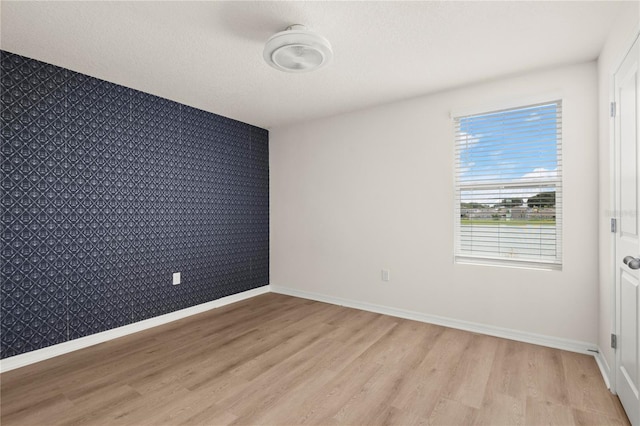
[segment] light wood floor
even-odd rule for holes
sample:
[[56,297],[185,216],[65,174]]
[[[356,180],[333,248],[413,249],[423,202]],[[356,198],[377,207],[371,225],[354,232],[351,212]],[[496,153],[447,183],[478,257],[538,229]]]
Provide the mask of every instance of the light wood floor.
[[531,424],[629,424],[616,397],[607,391],[593,357],[275,294],[267,294],[242,302],[2,374],[1,379],[1,425],[98,424],[102,425],[257,424],[263,425],[333,424],[431,424],[454,425],[479,424],[506,425]]

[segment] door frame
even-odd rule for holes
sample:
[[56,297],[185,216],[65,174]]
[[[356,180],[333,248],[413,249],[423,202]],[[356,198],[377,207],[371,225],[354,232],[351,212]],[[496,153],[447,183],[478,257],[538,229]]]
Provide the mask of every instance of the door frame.
[[[616,176],[617,172],[616,161],[617,150],[616,149],[616,117],[612,117],[609,113],[609,161],[610,165],[609,182],[610,199],[609,204],[610,217],[615,219],[619,227],[621,219],[621,212],[617,211],[616,186]],[[610,288],[611,304],[611,334],[619,335],[618,312],[618,304],[616,282],[617,278],[616,255],[616,233],[611,233],[611,247],[609,261],[611,268],[611,284]],[[636,42],[640,37],[640,27],[638,27],[631,38],[626,44],[622,53],[615,63],[616,64],[609,73],[609,102],[606,109],[610,112],[610,106],[612,102],[617,102],[616,97],[615,76],[620,69],[624,61]],[[610,391],[617,396],[616,387],[617,370],[619,361],[619,350],[613,349],[614,356],[608,374]]]

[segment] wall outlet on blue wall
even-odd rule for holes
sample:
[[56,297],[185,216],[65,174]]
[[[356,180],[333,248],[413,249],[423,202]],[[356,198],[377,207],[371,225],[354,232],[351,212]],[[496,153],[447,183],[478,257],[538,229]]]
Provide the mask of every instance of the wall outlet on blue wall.
[[172,283],[173,285],[177,285],[181,283],[181,274],[180,272],[176,272],[174,273],[173,274],[173,279]]

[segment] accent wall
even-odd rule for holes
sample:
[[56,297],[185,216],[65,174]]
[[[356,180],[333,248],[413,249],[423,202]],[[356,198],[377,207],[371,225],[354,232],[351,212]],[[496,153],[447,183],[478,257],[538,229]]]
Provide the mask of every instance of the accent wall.
[[[4,358],[118,327],[269,284],[269,176],[268,131],[257,127],[11,53],[1,51],[2,217],[0,357]],[[181,272],[182,284],[172,285],[173,272]]]

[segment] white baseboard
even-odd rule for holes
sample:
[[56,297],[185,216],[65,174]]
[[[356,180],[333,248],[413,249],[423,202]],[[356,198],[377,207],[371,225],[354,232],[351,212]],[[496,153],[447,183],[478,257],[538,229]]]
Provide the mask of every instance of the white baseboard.
[[161,325],[223,306],[270,292],[270,285],[261,287],[225,297],[198,305],[127,325],[58,344],[0,360],[0,373],[12,370],[21,367],[104,342]]
[[584,342],[537,334],[483,324],[426,314],[418,312],[400,309],[330,296],[283,287],[271,284],[270,287],[272,292],[358,309],[442,326],[528,343],[596,356],[598,349],[596,345]]
[[611,373],[610,368],[605,358],[600,350],[594,354],[595,360],[599,368],[607,388],[611,390],[611,386],[610,375]]
[[367,303],[272,285],[268,285],[181,310],[84,337],[0,360],[0,373],[8,371],[111,340],[171,322],[266,293],[271,292],[293,296],[397,317],[509,339],[544,346],[586,354],[594,356],[607,387],[610,388],[610,368],[596,345],[587,343],[471,322]]

